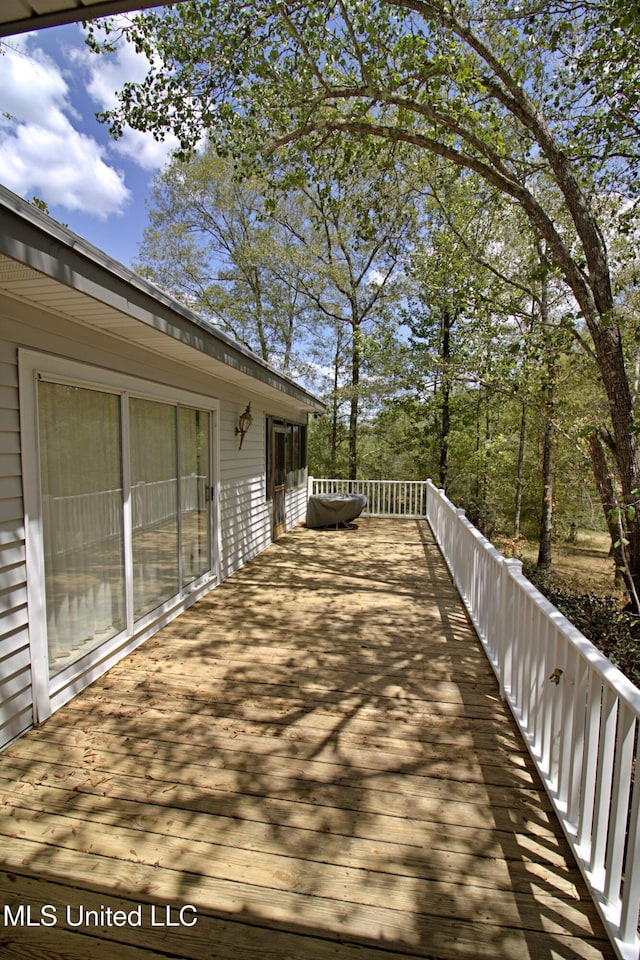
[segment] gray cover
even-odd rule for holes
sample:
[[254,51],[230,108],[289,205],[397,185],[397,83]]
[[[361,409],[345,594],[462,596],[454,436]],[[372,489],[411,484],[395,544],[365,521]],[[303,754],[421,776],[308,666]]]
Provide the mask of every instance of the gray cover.
[[337,525],[341,523],[346,523],[358,517],[367,504],[369,499],[366,495],[354,493],[330,493],[309,496],[307,507],[306,526],[314,528]]

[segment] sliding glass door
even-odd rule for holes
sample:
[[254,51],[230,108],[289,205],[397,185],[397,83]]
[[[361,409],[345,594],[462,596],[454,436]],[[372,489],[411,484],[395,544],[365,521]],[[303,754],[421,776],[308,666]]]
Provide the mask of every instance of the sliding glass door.
[[38,385],[40,460],[49,671],[53,675],[125,628],[125,597],[121,416],[119,396],[74,386],[40,381]]
[[38,384],[38,415],[49,673],[51,677],[171,601],[212,570],[211,499],[211,413],[204,409],[42,380]]

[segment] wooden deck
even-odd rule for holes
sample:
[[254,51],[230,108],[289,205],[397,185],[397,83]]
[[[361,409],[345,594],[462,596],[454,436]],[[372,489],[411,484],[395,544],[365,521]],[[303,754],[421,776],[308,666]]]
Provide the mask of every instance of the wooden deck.
[[497,686],[424,522],[361,520],[356,530],[327,532],[297,528],[210,594],[37,729],[0,755],[0,859],[0,956],[5,960],[140,960],[156,957],[232,960],[397,960],[409,958],[542,960],[613,957],[611,948],[516,729],[498,696]]

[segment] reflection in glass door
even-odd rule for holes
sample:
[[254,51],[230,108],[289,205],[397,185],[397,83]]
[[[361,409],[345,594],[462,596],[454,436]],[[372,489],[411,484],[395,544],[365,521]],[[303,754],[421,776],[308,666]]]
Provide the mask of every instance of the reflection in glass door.
[[182,587],[186,586],[205,574],[211,567],[210,481],[209,414],[204,411],[181,407],[179,412],[180,475],[181,543]]
[[124,535],[123,531],[120,397],[114,394],[41,380],[38,385],[40,464],[49,676],[54,675],[125,628]]
[[122,633],[165,604],[179,599],[181,594],[212,571],[211,443],[212,413],[174,403],[127,396],[124,392],[52,382],[38,380],[38,426],[47,644],[50,676],[57,675],[108,640]]
[[131,399],[129,405],[132,537],[134,616],[136,620],[176,594],[178,590],[178,507],[176,407],[172,405],[141,399]]
[[273,506],[272,525],[272,539],[276,539],[284,533],[286,528],[286,433],[284,425],[274,423],[272,435],[272,502]]

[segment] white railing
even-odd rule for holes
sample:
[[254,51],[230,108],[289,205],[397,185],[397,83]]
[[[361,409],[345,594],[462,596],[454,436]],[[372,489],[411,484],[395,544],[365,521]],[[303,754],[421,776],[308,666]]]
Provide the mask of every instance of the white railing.
[[[93,493],[62,496],[42,496],[44,536],[47,554],[61,554],[115,537],[122,536],[122,524],[123,490],[118,488]],[[162,481],[146,482],[142,481],[131,486],[131,499],[133,514],[133,530],[154,525],[177,515],[177,478]],[[182,514],[205,510],[208,480],[206,476],[191,474],[180,477],[180,505]]]
[[427,518],[499,682],[501,694],[509,704],[596,903],[618,956],[627,960],[639,960],[640,946],[637,929],[640,905],[640,766],[639,759],[640,691],[537,591],[521,572],[521,562],[504,558],[469,522],[432,483],[428,481]]
[[426,516],[427,496],[427,481],[350,480],[340,479],[320,479],[309,476],[308,485],[309,495],[332,493],[355,493],[367,495],[368,505],[363,511],[363,516],[417,518]]

